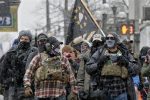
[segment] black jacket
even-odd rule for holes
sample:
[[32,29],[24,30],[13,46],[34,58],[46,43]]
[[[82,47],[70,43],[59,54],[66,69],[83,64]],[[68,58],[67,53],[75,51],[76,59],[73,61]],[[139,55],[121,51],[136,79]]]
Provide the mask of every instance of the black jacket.
[[15,82],[18,85],[23,85],[23,78],[25,71],[25,67],[28,56],[31,52],[33,52],[37,50],[38,49],[34,47],[30,47],[26,50],[22,50],[18,49],[17,45],[16,47],[11,48],[5,55],[3,59],[3,61],[1,65],[2,71],[2,76],[0,76],[4,79],[2,79],[3,83],[4,84],[8,86],[9,84],[10,86],[10,84]]

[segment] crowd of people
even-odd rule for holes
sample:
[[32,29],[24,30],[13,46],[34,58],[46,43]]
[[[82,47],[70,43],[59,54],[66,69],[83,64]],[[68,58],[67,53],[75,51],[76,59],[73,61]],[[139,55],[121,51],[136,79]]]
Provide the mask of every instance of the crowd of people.
[[[92,38],[91,42],[83,39],[77,44],[72,42],[68,45],[64,45],[63,42],[58,41],[56,37],[48,37],[46,34],[42,33],[37,36],[37,41],[35,41],[36,47],[32,42],[32,36],[31,32],[27,30],[19,31],[19,36],[15,41],[13,45],[8,52],[1,57],[0,62],[0,93],[4,96],[4,100],[149,100],[150,98],[149,88],[150,66],[150,47],[143,47],[140,52],[139,56],[135,57],[133,52],[131,50],[130,46],[120,41],[119,37],[116,33],[112,32],[107,33],[105,38],[100,35],[102,34],[94,34]],[[63,45],[61,50],[61,45]]]

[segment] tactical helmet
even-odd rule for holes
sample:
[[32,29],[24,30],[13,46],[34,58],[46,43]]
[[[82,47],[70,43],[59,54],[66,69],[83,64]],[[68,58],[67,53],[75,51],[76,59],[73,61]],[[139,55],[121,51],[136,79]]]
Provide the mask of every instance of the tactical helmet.
[[31,31],[27,30],[23,30],[19,32],[19,36],[18,39],[21,40],[19,39],[23,36],[28,36],[30,40],[31,43],[32,39],[32,36]]
[[54,49],[55,48],[59,46],[61,44],[62,44],[64,43],[59,41],[54,37],[52,36],[48,38],[48,44],[49,42],[51,46],[52,44]]

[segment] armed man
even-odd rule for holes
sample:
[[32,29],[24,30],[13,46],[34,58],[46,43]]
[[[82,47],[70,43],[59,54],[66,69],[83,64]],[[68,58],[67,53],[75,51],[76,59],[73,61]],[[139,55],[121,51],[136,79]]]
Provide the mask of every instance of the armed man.
[[48,40],[48,36],[46,34],[42,33],[40,33],[37,37],[37,41],[34,42],[38,42],[34,44],[37,44],[38,49],[39,50],[31,53],[30,54],[28,57],[26,64],[26,70],[29,65],[34,56],[35,56],[39,53],[37,52],[43,52],[45,48],[44,46],[47,42]]
[[139,73],[139,67],[138,63],[134,60],[133,56],[129,53],[127,48],[121,43],[120,43],[118,35],[112,32],[107,34],[105,44],[103,48],[95,52],[90,59],[90,60],[87,64],[86,70],[88,74],[92,76],[98,73],[99,77],[97,80],[97,86],[95,90],[90,93],[93,98],[93,100],[136,100],[134,87],[131,77]]
[[70,83],[72,88],[72,92],[76,92],[75,87],[75,85],[76,81],[70,65],[68,59],[64,57],[61,57],[60,52],[60,42],[54,37],[50,37],[48,41],[44,46],[44,51],[37,54],[32,60],[27,68],[26,72],[24,76],[24,81],[25,95],[27,96],[31,96],[33,93],[31,87],[32,79],[34,79],[34,81],[35,93],[34,93],[38,100],[66,100],[66,92],[65,87],[67,82],[69,82]]
[[32,36],[30,31],[28,30],[24,30],[19,32],[19,38],[18,36],[19,42],[19,44],[14,47],[11,48],[5,55],[3,59],[2,66],[2,72],[3,82],[2,80],[4,87],[5,85],[4,100],[25,100],[24,93],[23,82],[23,78],[25,71],[25,67],[28,56],[31,52],[33,52],[38,49],[30,45],[32,40]]

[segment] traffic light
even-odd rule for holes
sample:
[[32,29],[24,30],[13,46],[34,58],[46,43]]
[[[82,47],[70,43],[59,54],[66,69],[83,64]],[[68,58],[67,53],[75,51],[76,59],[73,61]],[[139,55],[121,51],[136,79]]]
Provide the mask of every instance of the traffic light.
[[126,24],[122,24],[121,27],[121,33],[122,35],[126,35],[128,32],[128,25]]
[[132,34],[130,35],[134,34],[134,29],[135,31],[134,26],[135,25],[131,24],[129,26],[129,34]]
[[122,23],[120,27],[120,33],[123,35],[131,34],[130,35],[134,34],[134,32],[135,28],[133,23],[128,24],[126,23]]

